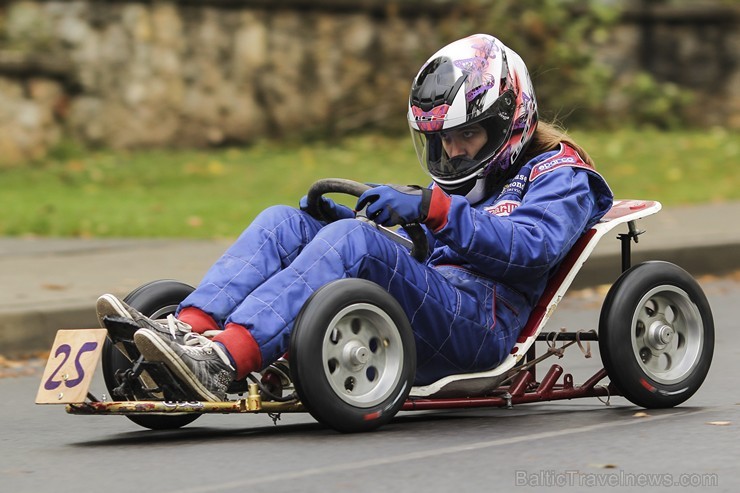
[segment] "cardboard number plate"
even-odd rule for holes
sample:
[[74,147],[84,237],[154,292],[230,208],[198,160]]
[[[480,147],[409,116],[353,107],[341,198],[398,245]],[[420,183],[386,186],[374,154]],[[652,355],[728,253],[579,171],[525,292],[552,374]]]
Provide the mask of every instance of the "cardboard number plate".
[[56,404],[81,403],[85,401],[103,346],[107,331],[103,329],[80,329],[76,330],[59,330],[57,334],[49,356],[36,399],[36,404]]

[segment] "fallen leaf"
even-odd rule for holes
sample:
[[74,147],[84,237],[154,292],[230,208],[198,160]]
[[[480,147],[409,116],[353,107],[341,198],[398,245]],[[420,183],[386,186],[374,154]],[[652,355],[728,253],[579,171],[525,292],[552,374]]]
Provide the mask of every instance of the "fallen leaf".
[[203,220],[201,217],[197,216],[191,216],[187,218],[187,222],[188,226],[195,228],[201,227],[203,224]]
[[223,175],[225,169],[224,165],[220,162],[216,161],[210,161],[207,166],[207,170],[210,175],[217,176]]
[[705,423],[709,425],[720,426],[727,426],[731,425],[731,422],[729,421],[712,421]]
[[605,296],[611,288],[612,284],[601,284],[596,287],[596,292],[600,295]]
[[649,417],[650,415],[648,413],[644,412],[637,412],[633,414],[633,417]]
[[56,291],[66,290],[67,286],[59,284],[49,283],[45,283],[40,286],[44,289]]
[[75,172],[79,172],[84,171],[85,167],[84,163],[78,160],[71,160],[73,161],[69,161],[65,164],[65,168],[69,171]]
[[612,469],[618,468],[619,467],[615,464],[607,463],[603,464],[587,464],[591,467],[595,468]]

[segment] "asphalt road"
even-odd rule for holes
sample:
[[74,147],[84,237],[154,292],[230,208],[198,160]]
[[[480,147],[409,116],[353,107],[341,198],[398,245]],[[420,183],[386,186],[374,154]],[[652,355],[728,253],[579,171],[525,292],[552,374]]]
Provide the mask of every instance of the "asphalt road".
[[[511,410],[497,409],[415,413],[404,413],[374,434],[342,435],[320,426],[307,415],[283,415],[277,426],[265,415],[204,416],[184,429],[168,432],[142,430],[123,417],[87,417],[66,415],[62,407],[33,405],[41,369],[32,361],[25,370],[34,374],[0,379],[0,492],[144,491],[188,493],[219,491],[351,491],[364,492],[413,490],[424,491],[669,491],[740,492],[740,473],[737,468],[740,455],[740,402],[737,379],[740,344],[736,311],[740,293],[740,275],[717,279],[700,279],[713,309],[717,334],[714,362],[703,387],[686,404],[674,409],[645,411],[620,398],[612,398],[609,407],[595,399],[521,405]],[[573,329],[595,328],[602,292],[581,291],[562,302],[549,325],[550,330],[563,326]],[[600,362],[595,346],[593,359],[585,359],[575,347],[559,363],[574,374],[577,382],[595,371]],[[98,378],[97,392],[104,392]]]

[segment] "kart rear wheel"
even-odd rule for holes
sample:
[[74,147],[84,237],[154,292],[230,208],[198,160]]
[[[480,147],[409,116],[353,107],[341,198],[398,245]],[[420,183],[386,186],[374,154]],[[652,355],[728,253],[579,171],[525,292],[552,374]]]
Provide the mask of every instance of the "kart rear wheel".
[[[145,315],[154,319],[165,318],[168,314],[173,314],[182,300],[193,291],[193,287],[181,282],[173,280],[158,280],[143,285],[133,291],[122,300]],[[118,386],[115,377],[116,372],[132,368],[133,363],[114,346],[110,339],[106,339],[102,357],[102,368],[104,380],[109,393],[113,394],[113,389]],[[176,429],[184,426],[192,422],[200,416],[200,414],[175,414],[171,415],[129,415],[125,417],[140,426],[154,430]]]
[[714,327],[710,306],[698,283],[684,270],[671,263],[654,261],[636,265],[624,273],[611,288],[603,304],[599,324],[599,345],[602,361],[611,380],[626,398],[636,405],[647,408],[665,408],[675,406],[685,401],[699,389],[707,374],[712,360],[714,344]]
[[361,279],[342,279],[330,283],[317,290],[305,304],[295,322],[290,341],[290,365],[296,390],[302,402],[316,420],[341,432],[362,432],[376,429],[391,420],[405,402],[413,383],[416,364],[416,354],[413,334],[406,316],[398,302],[377,284]]

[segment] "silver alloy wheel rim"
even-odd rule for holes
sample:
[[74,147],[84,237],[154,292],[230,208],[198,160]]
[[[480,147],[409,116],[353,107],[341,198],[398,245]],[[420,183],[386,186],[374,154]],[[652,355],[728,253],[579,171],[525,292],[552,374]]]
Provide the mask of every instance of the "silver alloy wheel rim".
[[335,394],[348,404],[362,408],[372,407],[382,402],[390,396],[400,380],[404,361],[402,341],[396,325],[386,313],[378,307],[367,303],[357,303],[344,308],[332,318],[325,334],[322,349],[322,359],[325,376]]
[[634,354],[642,370],[653,380],[662,384],[673,384],[681,381],[695,366],[699,359],[703,345],[703,324],[698,307],[692,302],[686,292],[675,286],[663,285],[652,289],[642,297],[632,318],[631,337]]
[[166,305],[168,306],[161,307],[151,314],[152,315],[147,317],[153,320],[158,320],[166,318],[167,315],[175,313],[179,305]]

